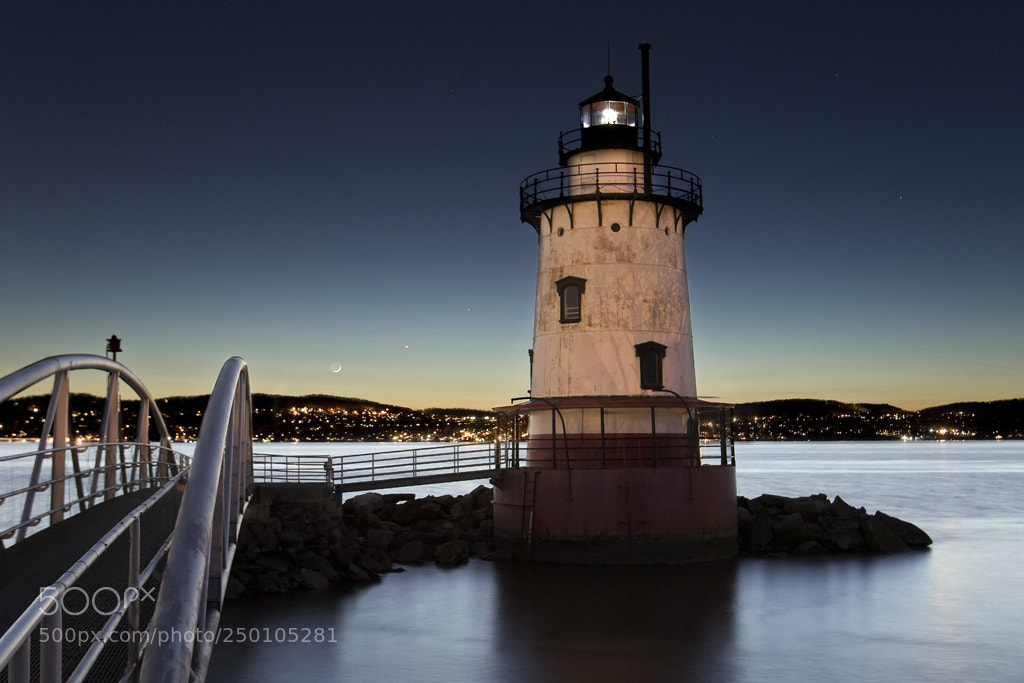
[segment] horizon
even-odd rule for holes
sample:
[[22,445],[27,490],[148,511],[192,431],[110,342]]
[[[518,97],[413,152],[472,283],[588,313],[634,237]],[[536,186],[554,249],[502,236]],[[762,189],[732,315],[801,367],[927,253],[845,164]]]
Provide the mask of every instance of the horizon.
[[[753,403],[762,403],[792,401],[810,401],[833,402],[848,405],[885,405],[909,412],[919,412],[923,410],[964,403],[994,403],[1024,400],[1024,396],[974,400],[957,400],[911,408],[883,401],[850,401],[834,398],[802,397],[781,397],[748,401],[726,402],[735,406]],[[423,406],[415,406],[376,400],[371,398],[318,393],[296,394],[269,393],[260,391],[253,391],[251,395],[276,396],[292,399],[315,398],[324,398],[342,401],[363,402],[417,411],[442,410],[466,410],[482,412],[488,412],[501,405],[482,408],[477,408],[459,404],[445,406],[431,404]],[[49,391],[36,391],[41,388],[46,389],[47,379],[11,398],[18,399],[33,398],[37,396],[49,396]],[[201,399],[209,397],[210,392],[194,394],[182,394],[159,396],[154,395],[155,400],[188,399]],[[106,390],[104,373],[103,378],[104,385],[97,391],[83,391],[72,389],[71,394],[84,394],[102,399]],[[122,400],[137,400],[137,398],[125,398],[123,393],[126,388],[122,387]],[[134,392],[128,387],[127,391],[134,396]],[[708,397],[697,397],[703,399]]]
[[[343,395],[418,409],[447,405],[486,410],[528,393],[537,261],[535,233],[518,219],[517,188],[524,177],[557,165],[557,135],[578,126],[578,102],[600,89],[608,70],[623,93],[640,92],[639,42],[651,43],[651,120],[663,141],[664,163],[692,171],[703,179],[705,212],[685,233],[698,396],[737,404],[795,396],[919,409],[959,402],[1006,400],[1024,386],[1023,242],[1015,237],[1020,225],[1020,159],[1024,158],[1024,103],[1019,86],[1024,67],[1024,6],[997,0],[980,6],[792,3],[660,8],[601,3],[415,6],[251,6],[188,1],[161,6],[101,2],[54,7],[16,0],[0,9],[0,83],[7,101],[1,126],[5,291],[0,300],[0,377],[50,355],[103,352],[108,336],[123,339],[121,359],[156,396],[208,395],[223,362],[236,354],[248,361],[254,393]],[[72,392],[94,381],[73,379]]]

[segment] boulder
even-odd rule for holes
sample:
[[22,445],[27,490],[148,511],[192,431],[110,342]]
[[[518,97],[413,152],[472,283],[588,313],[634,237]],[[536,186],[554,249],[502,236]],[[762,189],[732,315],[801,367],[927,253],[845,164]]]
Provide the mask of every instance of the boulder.
[[465,541],[457,540],[442,543],[436,547],[435,554],[435,560],[438,565],[452,566],[467,563],[469,558],[469,546]]
[[909,547],[887,525],[876,517],[866,517],[860,520],[860,530],[863,536],[867,550],[872,553],[895,553],[908,551]]
[[358,515],[370,513],[376,514],[384,509],[384,504],[385,500],[383,495],[375,492],[368,492],[353,497],[344,503],[344,508],[347,512],[351,512]]
[[322,574],[309,568],[301,568],[300,573],[302,586],[311,590],[323,590],[329,587],[329,580]]
[[382,550],[386,550],[390,545],[395,536],[395,532],[387,529],[375,528],[369,528],[366,533],[366,545],[370,547]]
[[824,494],[793,498],[768,494],[749,500],[741,496],[737,498],[737,534],[740,554],[768,554],[787,553],[803,555],[827,552],[889,553],[904,552],[910,548],[922,548],[932,544],[929,536],[915,525],[879,512],[870,517],[863,508],[855,509],[837,495],[831,503]]
[[786,499],[783,503],[782,508],[782,512],[786,514],[799,513],[806,522],[813,522],[829,511],[831,504],[828,499],[824,494],[819,494],[812,496]]
[[922,548],[931,545],[932,541],[928,534],[912,523],[893,517],[879,511],[876,511],[874,518],[888,528],[908,546],[912,548]]
[[419,562],[423,559],[424,549],[424,545],[422,541],[418,540],[412,540],[403,544],[390,552],[391,558],[393,562],[402,563],[406,564]]

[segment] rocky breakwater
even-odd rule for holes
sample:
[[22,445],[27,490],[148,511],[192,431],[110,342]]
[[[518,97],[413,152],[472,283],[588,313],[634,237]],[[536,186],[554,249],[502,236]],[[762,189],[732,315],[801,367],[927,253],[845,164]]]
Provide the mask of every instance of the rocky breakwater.
[[870,516],[864,508],[854,508],[837,495],[831,502],[825,494],[794,498],[766,494],[753,499],[738,497],[738,539],[740,555],[746,555],[856,553],[881,554],[896,553],[929,546],[933,542],[926,533],[913,524],[877,511]]
[[[241,530],[228,589],[229,597],[252,594],[324,589],[335,583],[369,582],[404,565],[431,562],[444,566],[461,565],[473,556],[489,559],[499,559],[493,548],[492,489],[482,485],[466,495],[416,497],[412,494],[363,493],[343,502],[336,496],[313,502],[287,502],[277,499],[261,514],[248,514]],[[794,498],[765,494],[753,499],[738,497],[738,551],[741,556],[898,553],[932,544],[928,535],[915,525],[879,512],[869,515],[864,508],[854,508],[837,495],[831,502],[825,494]]]
[[390,494],[368,493],[355,496],[343,502],[337,496],[314,502],[284,502],[277,500],[270,504],[269,514],[247,516],[241,530],[228,588],[229,598],[247,594],[278,593],[296,590],[323,590],[333,583],[374,581],[387,572],[402,570],[395,565],[431,562],[444,566],[455,566],[467,562],[469,557],[489,554],[492,534],[492,490],[484,485],[463,496],[428,496],[418,499],[412,494]]

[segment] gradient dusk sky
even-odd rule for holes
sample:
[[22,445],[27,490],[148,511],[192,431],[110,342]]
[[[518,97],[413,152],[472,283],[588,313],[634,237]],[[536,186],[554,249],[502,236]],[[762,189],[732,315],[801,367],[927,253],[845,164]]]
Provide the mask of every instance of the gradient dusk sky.
[[124,338],[121,360],[158,396],[209,393],[223,360],[237,354],[248,360],[254,392],[350,396],[410,406],[492,407],[527,393],[536,270],[536,234],[518,217],[518,185],[526,175],[557,165],[557,134],[578,127],[577,103],[601,89],[609,65],[617,90],[640,95],[640,42],[651,42],[652,126],[662,134],[664,163],[690,170],[703,178],[705,214],[685,233],[699,394],[734,402],[801,397],[891,403],[909,410],[961,400],[1024,397],[1024,4],[1010,2],[582,2],[362,3],[313,1],[138,2],[9,0],[0,5],[0,375],[59,353],[103,353],[107,336]]

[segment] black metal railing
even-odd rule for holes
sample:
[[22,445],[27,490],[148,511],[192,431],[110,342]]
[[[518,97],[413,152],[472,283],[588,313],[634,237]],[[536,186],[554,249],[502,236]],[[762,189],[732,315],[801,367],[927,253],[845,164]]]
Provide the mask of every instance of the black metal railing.
[[603,432],[606,416],[615,410],[607,408],[599,408],[601,432],[592,434],[566,433],[564,422],[558,430],[558,406],[551,405],[552,431],[542,434],[528,434],[518,426],[519,413],[507,413],[504,417],[512,422],[510,430],[506,424],[500,450],[503,468],[584,469],[668,467],[735,466],[735,438],[733,408],[727,404],[690,406],[687,433],[679,433],[674,430],[662,431],[657,428],[657,408],[651,405],[651,432],[624,434]]
[[[581,150],[583,143],[583,128],[578,128],[568,131],[560,132],[558,139],[559,153],[559,158],[563,163],[571,155]],[[661,158],[662,150],[660,132],[651,130],[650,151],[655,163]],[[638,138],[643,129],[636,129],[638,134],[637,146],[636,149],[643,150],[642,141]]]
[[670,204],[684,206],[699,215],[703,209],[702,185],[699,176],[683,169],[667,166],[655,166],[652,170],[649,188],[645,182],[643,165],[639,163],[590,163],[550,169],[530,175],[520,183],[520,211],[525,222],[551,204],[569,201],[587,201],[603,198],[626,198],[631,197],[660,200]]
[[548,437],[535,438],[521,445],[517,450],[506,448],[508,455],[506,468],[528,467],[546,469],[600,469],[667,468],[735,465],[734,445],[716,440],[698,441],[685,435],[664,435],[637,437],[595,437],[563,436],[559,434],[553,440]]

